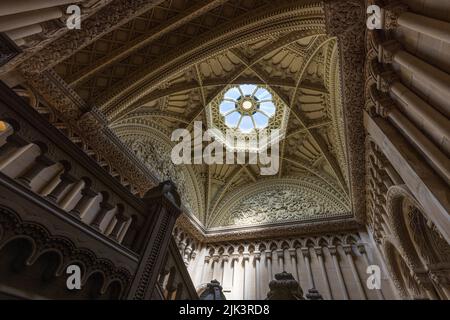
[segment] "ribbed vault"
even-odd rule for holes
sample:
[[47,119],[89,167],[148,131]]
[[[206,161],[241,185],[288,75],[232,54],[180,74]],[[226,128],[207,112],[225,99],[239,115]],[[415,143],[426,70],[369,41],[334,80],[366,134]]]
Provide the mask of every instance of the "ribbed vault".
[[[147,166],[161,180],[170,178],[178,184],[187,214],[206,228],[240,225],[267,224],[295,221],[309,221],[349,215],[351,210],[345,138],[340,90],[339,53],[336,39],[325,34],[325,14],[321,4],[310,1],[284,1],[278,2],[258,0],[203,1],[173,0],[163,2],[146,13],[105,35],[56,66],[55,70],[85,101],[98,107],[105,117],[110,128]],[[260,176],[260,164],[172,165],[169,152],[175,143],[169,140],[173,129],[184,128],[192,131],[194,122],[201,121],[206,125],[205,109],[224,87],[234,84],[260,84],[270,87],[290,110],[286,133],[280,144],[280,169],[275,176]],[[257,207],[260,198],[265,195],[274,199]],[[245,212],[238,209],[252,204],[256,207]],[[281,203],[289,200],[290,204],[284,208]]]

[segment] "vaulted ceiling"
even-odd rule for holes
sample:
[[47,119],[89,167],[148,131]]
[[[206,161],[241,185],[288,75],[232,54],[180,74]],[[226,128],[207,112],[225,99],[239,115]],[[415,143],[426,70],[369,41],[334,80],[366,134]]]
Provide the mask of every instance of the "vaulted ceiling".
[[[315,221],[351,216],[352,208],[346,133],[341,92],[341,59],[337,38],[327,34],[323,3],[314,1],[229,0],[156,0],[156,5],[144,13],[100,36],[53,67],[56,72],[87,105],[95,106],[109,127],[159,180],[172,179],[178,186],[186,212],[193,221],[206,229],[215,230],[232,227],[276,224],[288,222]],[[185,128],[192,131],[194,122],[201,121],[206,125],[206,109],[225,87],[233,84],[260,84],[270,87],[290,110],[286,133],[280,144],[280,169],[276,175],[262,177],[259,164],[203,164],[175,166],[170,160],[170,150],[176,142],[170,140],[174,129]]]

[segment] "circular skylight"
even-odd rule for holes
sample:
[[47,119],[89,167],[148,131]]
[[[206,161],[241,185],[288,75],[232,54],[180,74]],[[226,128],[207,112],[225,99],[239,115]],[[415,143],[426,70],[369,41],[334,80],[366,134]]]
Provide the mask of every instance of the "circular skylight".
[[219,107],[220,114],[224,117],[226,126],[233,129],[238,129],[242,132],[250,132],[254,130],[263,129],[267,127],[270,119],[275,115],[276,108],[274,103],[272,94],[267,89],[263,87],[251,84],[244,84],[228,89],[225,93]]

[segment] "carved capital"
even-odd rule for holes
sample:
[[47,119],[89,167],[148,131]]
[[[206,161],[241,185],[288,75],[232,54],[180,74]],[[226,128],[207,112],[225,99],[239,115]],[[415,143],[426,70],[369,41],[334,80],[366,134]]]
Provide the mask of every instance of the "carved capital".
[[330,253],[332,256],[336,256],[337,254],[337,247],[335,246],[329,246],[328,248]]
[[343,249],[346,255],[353,255],[353,249],[351,245],[345,245],[344,244]]
[[392,30],[398,27],[398,19],[402,13],[407,12],[408,10],[408,6],[400,2],[396,2],[390,4],[384,8],[383,7],[384,15],[384,24],[383,28],[386,30]]
[[397,52],[403,49],[400,43],[395,40],[389,40],[379,45],[378,54],[378,59],[380,63],[389,64],[393,63],[394,57]]
[[322,256],[323,254],[322,247],[314,247],[315,252],[317,256]]
[[301,250],[302,254],[304,257],[308,257],[309,259],[310,255],[309,248],[305,247],[302,247]]

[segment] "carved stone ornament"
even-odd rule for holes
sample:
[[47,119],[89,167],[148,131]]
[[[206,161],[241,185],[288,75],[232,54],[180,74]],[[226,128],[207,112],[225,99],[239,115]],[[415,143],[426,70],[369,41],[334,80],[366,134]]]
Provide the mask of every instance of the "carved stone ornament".
[[302,289],[299,284],[294,278],[292,274],[285,272],[275,274],[275,280],[270,281],[269,285],[270,291],[268,292],[266,300],[304,300],[303,293]]

